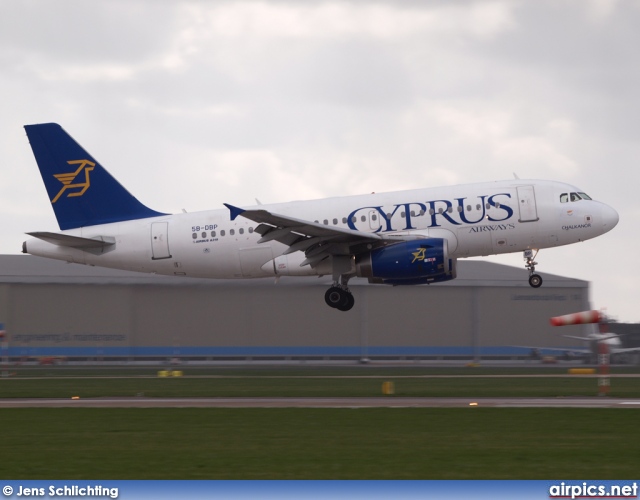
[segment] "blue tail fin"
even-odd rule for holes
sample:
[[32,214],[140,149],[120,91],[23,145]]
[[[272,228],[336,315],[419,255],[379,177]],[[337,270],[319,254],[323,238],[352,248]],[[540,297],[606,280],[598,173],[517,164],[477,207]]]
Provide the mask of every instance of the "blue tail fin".
[[69,135],[57,123],[26,125],[25,129],[61,230],[166,215],[150,209],[141,203],[132,195]]

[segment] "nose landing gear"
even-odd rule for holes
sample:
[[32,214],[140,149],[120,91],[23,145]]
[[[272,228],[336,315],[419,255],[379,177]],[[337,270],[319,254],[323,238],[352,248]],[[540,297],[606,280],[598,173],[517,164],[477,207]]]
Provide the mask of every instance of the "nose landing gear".
[[538,263],[534,261],[535,258],[539,250],[536,250],[534,255],[533,250],[529,249],[524,251],[524,258],[526,262],[525,268],[529,270],[529,285],[534,288],[538,288],[542,285],[543,281],[542,277],[538,274],[535,273],[535,267]]

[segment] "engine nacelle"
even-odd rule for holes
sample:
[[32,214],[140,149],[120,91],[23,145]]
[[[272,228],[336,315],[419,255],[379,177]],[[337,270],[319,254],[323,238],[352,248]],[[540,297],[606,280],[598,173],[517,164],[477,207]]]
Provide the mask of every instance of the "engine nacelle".
[[359,256],[356,261],[356,271],[358,277],[367,277],[371,283],[381,283],[395,285],[406,285],[425,284],[453,280],[456,276],[456,259],[450,259],[448,255],[447,240],[440,238],[427,238],[418,240],[404,242],[376,249],[366,254]]

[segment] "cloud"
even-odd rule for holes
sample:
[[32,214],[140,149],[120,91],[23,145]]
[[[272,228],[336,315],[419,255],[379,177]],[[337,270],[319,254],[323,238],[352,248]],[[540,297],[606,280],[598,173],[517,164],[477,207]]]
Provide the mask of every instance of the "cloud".
[[256,196],[264,203],[510,178],[513,171],[524,177],[552,178],[576,184],[593,196],[615,206],[621,212],[620,226],[611,234],[587,244],[548,252],[540,268],[594,280],[624,308],[626,317],[639,319],[634,307],[610,285],[630,270],[606,264],[617,248],[631,248],[637,243],[633,224],[636,219],[640,122],[639,6],[634,2],[580,1],[348,1],[219,1],[61,0],[54,2],[5,0],[0,21],[0,89],[7,103],[0,121],[0,209],[5,235],[0,250],[16,252],[26,230],[55,230],[55,221],[21,126],[27,123],[58,121],[145,203],[161,211],[218,209],[224,201],[242,205],[253,204]]

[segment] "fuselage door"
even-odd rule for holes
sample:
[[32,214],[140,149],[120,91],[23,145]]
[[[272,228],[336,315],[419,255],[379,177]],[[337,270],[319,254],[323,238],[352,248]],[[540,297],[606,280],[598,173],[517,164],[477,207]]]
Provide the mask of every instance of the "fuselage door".
[[530,186],[521,186],[517,187],[518,202],[519,210],[519,222],[527,222],[539,220],[537,213],[536,201],[535,196],[534,186],[528,185]]
[[172,257],[170,253],[168,239],[168,222],[155,222],[151,226],[152,259],[155,260],[171,258]]

